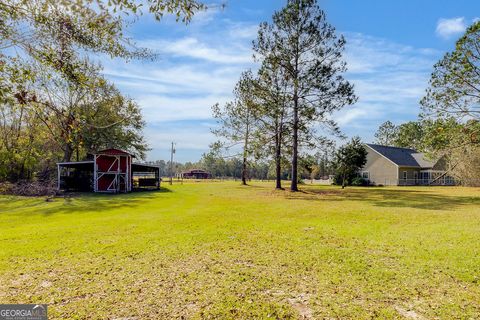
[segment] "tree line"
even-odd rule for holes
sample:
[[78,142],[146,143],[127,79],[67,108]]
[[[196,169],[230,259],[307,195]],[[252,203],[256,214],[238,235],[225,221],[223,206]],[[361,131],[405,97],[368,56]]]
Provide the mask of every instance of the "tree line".
[[0,3],[0,181],[8,180],[12,182],[37,178],[48,180],[58,160],[68,161],[83,159],[86,154],[103,148],[114,147],[127,150],[143,159],[148,148],[142,134],[144,124],[138,104],[120,91],[102,75],[102,67],[92,59],[92,55],[101,55],[128,60],[133,59],[152,59],[156,56],[146,48],[138,48],[126,34],[127,25],[135,21],[143,14],[151,14],[159,21],[165,14],[173,14],[180,20],[188,22],[196,11],[205,9],[205,5],[194,0],[149,0],[140,2],[131,0],[5,0]]
[[[210,173],[213,178],[224,179],[235,179],[242,180],[243,166],[243,160],[240,156],[227,158],[212,150],[212,151],[203,154],[199,161],[190,161],[182,163],[174,161],[172,167],[169,161],[162,160],[150,161],[146,163],[158,166],[162,177],[169,177],[173,166],[173,176],[179,177],[182,172],[194,169],[202,169]],[[329,152],[325,151],[299,158],[299,175],[301,180],[320,179],[328,179],[328,177],[335,174],[334,159],[333,146]],[[262,158],[260,159],[248,161],[246,181],[253,180],[275,180],[276,174],[275,160]],[[284,165],[280,175],[282,180],[290,180],[291,171],[288,169],[288,165]]]

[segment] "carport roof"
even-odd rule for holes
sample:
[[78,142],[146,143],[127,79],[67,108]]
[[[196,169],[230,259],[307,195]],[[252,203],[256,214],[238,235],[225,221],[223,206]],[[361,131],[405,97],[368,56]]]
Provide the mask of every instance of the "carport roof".
[[77,161],[75,162],[58,162],[57,165],[62,167],[71,168],[84,168],[84,169],[88,168],[88,170],[91,166],[92,170],[93,170],[94,161]]

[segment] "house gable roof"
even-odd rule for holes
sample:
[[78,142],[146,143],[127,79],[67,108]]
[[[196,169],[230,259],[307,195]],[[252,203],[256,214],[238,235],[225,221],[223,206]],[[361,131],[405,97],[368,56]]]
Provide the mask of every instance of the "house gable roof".
[[417,162],[421,168],[433,168],[436,162],[430,160],[425,157],[425,154],[421,153],[414,153],[412,155]]
[[396,147],[387,146],[372,144],[365,144],[369,147],[398,166],[411,167],[426,168],[430,168],[434,166],[434,162],[430,161],[426,159],[423,153],[420,153],[413,149]]

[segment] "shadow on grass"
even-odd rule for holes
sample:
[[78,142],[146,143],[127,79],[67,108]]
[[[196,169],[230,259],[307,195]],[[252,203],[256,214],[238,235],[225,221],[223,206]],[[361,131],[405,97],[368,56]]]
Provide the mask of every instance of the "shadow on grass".
[[50,216],[56,214],[74,214],[83,213],[112,211],[118,209],[133,210],[137,207],[143,205],[149,201],[162,199],[157,196],[160,194],[174,192],[171,190],[163,187],[158,190],[143,190],[139,192],[134,192],[126,194],[107,194],[85,193],[73,193],[63,196],[54,198],[52,202],[46,202],[44,197],[32,198],[27,198],[15,197],[9,201],[9,206],[10,210],[4,213],[23,215],[39,215]]
[[[143,193],[169,193],[174,192],[170,189],[165,187],[160,187],[160,189],[134,189],[132,193],[129,193],[129,195],[134,195],[138,193],[138,192]],[[123,194],[116,194],[113,196],[121,195]]]
[[363,188],[359,189],[353,188],[342,189],[309,189],[300,191],[298,194],[293,193],[286,196],[289,199],[301,199],[315,201],[352,201],[367,202],[380,207],[412,208],[430,210],[450,210],[466,206],[480,205],[480,197],[464,196],[451,196],[435,193],[435,190],[403,190],[383,188]]
[[266,187],[257,185],[251,183],[247,183],[246,185],[241,184],[241,182],[239,182],[235,187],[236,189],[240,189],[247,190],[248,188],[253,189],[263,189]]

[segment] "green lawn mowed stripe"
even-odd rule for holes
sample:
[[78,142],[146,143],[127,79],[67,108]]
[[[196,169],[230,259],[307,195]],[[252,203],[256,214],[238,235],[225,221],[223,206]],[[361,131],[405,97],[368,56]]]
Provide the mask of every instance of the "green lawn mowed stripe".
[[50,303],[49,312],[52,319],[75,318],[216,318],[246,319],[257,318],[401,318],[405,310],[429,318],[480,318],[480,245],[480,188],[441,188],[348,188],[344,190],[328,186],[304,186],[300,194],[273,190],[271,183],[253,182],[251,186],[243,187],[234,182],[210,182],[168,186],[160,192],[135,193],[123,195],[80,195],[47,203],[43,198],[0,197],[0,301],[7,303]]

